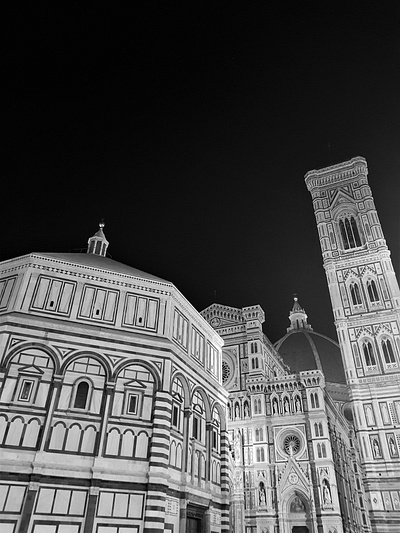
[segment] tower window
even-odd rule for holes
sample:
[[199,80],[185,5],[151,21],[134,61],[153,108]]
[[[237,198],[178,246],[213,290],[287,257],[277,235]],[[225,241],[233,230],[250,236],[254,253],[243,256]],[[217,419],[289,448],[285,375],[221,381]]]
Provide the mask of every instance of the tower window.
[[372,302],[376,302],[379,301],[379,297],[376,285],[374,280],[368,280],[367,283],[367,289],[370,301]]
[[349,216],[339,220],[339,227],[344,249],[348,249],[355,248],[361,246],[361,241],[360,236],[356,222],[353,216]]
[[386,364],[390,364],[395,363],[395,357],[392,345],[390,339],[386,339],[382,341],[382,348],[384,356],[385,362]]
[[375,367],[376,365],[376,360],[374,355],[373,350],[372,344],[368,341],[363,344],[363,350],[365,361],[367,367]]
[[354,282],[350,284],[350,291],[353,305],[358,305],[362,304],[361,296],[358,284],[355,282]]

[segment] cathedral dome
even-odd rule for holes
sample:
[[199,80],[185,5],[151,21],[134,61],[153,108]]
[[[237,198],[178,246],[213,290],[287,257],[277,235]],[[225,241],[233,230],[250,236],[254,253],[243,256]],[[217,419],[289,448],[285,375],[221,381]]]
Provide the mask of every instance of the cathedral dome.
[[275,347],[285,362],[295,374],[302,371],[319,369],[324,373],[326,382],[338,384],[345,384],[346,380],[343,367],[340,349],[338,343],[327,337],[313,331],[312,327],[307,322],[307,315],[298,302],[296,297],[289,317],[291,324],[287,331],[287,334],[275,343]]

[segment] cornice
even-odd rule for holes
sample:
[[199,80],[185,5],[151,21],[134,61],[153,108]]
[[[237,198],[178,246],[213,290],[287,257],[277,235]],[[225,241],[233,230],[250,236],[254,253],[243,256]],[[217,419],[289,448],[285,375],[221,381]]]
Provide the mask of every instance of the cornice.
[[310,191],[316,187],[322,187],[327,186],[358,177],[361,174],[366,178],[368,174],[368,168],[365,158],[360,156],[353,158],[349,161],[344,162],[318,170],[314,169],[306,173],[305,178],[307,189]]

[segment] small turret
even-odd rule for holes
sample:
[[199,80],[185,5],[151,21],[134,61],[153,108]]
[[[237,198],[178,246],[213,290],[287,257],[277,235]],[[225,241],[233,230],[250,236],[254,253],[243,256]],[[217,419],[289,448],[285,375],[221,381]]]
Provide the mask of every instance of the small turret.
[[287,332],[298,330],[307,330],[312,331],[312,327],[307,322],[307,316],[304,310],[298,302],[298,299],[295,295],[294,299],[294,303],[292,309],[290,313],[289,318],[291,322],[291,327],[287,328]]
[[93,236],[89,238],[88,243],[87,254],[91,254],[105,257],[109,243],[106,238],[103,231],[105,225],[103,220],[99,224],[99,229]]

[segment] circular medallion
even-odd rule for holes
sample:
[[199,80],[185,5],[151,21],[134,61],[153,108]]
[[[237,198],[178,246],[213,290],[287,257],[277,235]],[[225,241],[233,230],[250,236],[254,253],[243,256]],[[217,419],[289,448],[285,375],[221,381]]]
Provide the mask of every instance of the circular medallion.
[[216,317],[215,317],[211,319],[210,324],[214,327],[218,327],[220,324],[220,319]]
[[298,475],[294,472],[293,472],[289,474],[288,478],[290,483],[292,484],[296,484],[298,481]]

